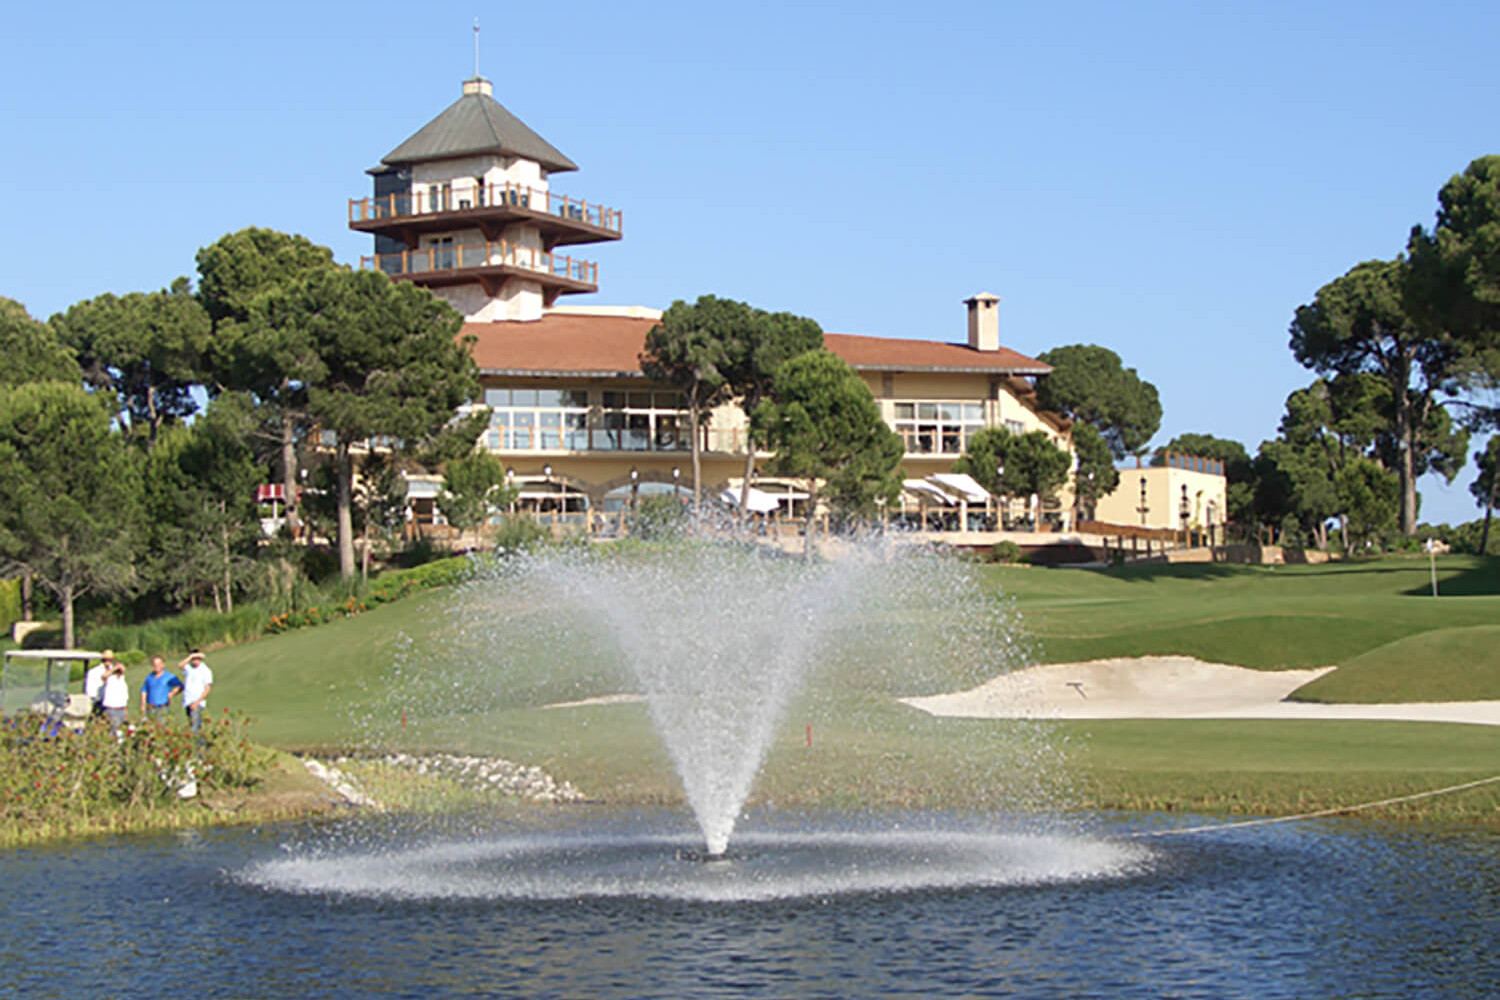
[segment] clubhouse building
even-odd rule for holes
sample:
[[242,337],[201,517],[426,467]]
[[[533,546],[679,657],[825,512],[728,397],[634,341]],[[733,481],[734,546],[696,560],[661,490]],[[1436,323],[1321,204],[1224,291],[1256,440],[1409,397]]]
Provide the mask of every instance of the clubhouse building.
[[[489,81],[477,76],[464,81],[460,98],[393,150],[372,171],[373,195],[349,202],[349,226],[374,238],[373,252],[360,265],[428,287],[464,313],[491,420],[481,443],[502,459],[526,509],[577,523],[609,518],[643,494],[692,492],[689,427],[679,392],[645,378],[638,356],[661,311],[643,307],[567,306],[562,297],[599,290],[598,265],[576,255],[577,249],[622,238],[622,212],[552,188],[553,177],[577,170],[576,164],[495,101]],[[887,516],[952,530],[989,530],[1022,522],[1056,530],[1072,528],[1072,481],[1047,503],[1015,499],[1008,507],[951,468],[975,431],[999,425],[1019,434],[1039,429],[1072,453],[1069,421],[1037,408],[1034,384],[1050,367],[1000,345],[999,298],[981,293],[966,300],[966,338],[949,342],[826,333],[825,346],[848,362],[870,387],[887,422],[905,442],[903,504]],[[702,496],[737,504],[747,445],[745,416],[732,404],[716,409],[702,427]],[[772,520],[807,519],[807,483],[755,474],[749,506]],[[438,482],[419,478],[409,482],[417,522],[442,523],[433,503]]]

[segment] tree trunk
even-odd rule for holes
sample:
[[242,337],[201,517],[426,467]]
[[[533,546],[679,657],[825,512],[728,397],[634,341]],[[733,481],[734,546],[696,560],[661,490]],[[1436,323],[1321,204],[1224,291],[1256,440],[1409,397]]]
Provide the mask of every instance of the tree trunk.
[[225,597],[226,611],[233,612],[232,595],[232,567],[227,520],[227,512],[226,501],[220,499],[219,506],[221,517],[221,538],[223,562],[223,586]]
[[352,521],[352,460],[348,443],[340,439],[336,451],[337,504],[337,526],[340,572],[343,580],[351,581],[355,574],[355,566]]
[[1409,365],[1403,365],[1403,371],[1408,376],[1401,380],[1397,394],[1398,477],[1400,481],[1400,528],[1404,537],[1413,537],[1416,531],[1416,502],[1413,418],[1410,395],[1407,385],[1409,378]]
[[691,440],[691,459],[693,483],[693,511],[695,516],[701,507],[701,455],[700,416],[697,391],[698,384],[695,379],[692,391],[688,398]]
[[[281,415],[281,456],[283,489],[285,494],[284,503],[287,524],[291,529],[294,537],[298,536],[301,525],[297,489],[298,482],[294,419],[283,403]],[[282,395],[284,400],[289,387],[283,382]]]
[[746,429],[746,454],[740,498],[739,524],[741,533],[743,533],[748,522],[748,507],[751,478],[754,471],[755,449],[750,437],[748,423]]
[[71,574],[64,571],[56,589],[61,604],[63,636],[62,641],[62,649],[69,650],[74,649],[75,635],[74,598],[74,587]]
[[365,512],[363,525],[361,547],[361,582],[367,582],[370,559],[370,513],[368,508]]
[[1491,486],[1486,500],[1485,513],[1481,534],[1478,555],[1482,556],[1487,554],[1492,512],[1500,495],[1500,461],[1491,470]]
[[24,621],[35,621],[34,593],[33,588],[33,575],[31,570],[28,568],[23,571],[21,579],[21,616]]
[[804,561],[810,561],[812,557],[812,545],[819,494],[816,478],[810,480],[803,555]]

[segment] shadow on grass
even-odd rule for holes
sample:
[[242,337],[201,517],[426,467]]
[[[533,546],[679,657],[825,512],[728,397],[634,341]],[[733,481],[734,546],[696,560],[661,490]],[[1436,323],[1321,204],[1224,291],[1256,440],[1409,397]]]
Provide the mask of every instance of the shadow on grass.
[[[1475,559],[1472,565],[1455,574],[1445,575],[1439,563],[1438,591],[1440,596],[1491,596],[1500,595],[1500,558],[1487,556]],[[1408,596],[1432,596],[1430,582],[1401,592]]]

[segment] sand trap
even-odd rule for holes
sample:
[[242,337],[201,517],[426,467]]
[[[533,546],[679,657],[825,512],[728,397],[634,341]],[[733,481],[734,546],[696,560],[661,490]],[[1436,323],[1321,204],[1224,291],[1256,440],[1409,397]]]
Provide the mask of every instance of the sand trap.
[[1252,718],[1363,719],[1455,722],[1500,725],[1500,702],[1420,703],[1381,705],[1295,703],[1283,700],[1294,690],[1335,668],[1263,671],[1206,662],[1183,656],[1159,656],[1040,666],[1003,675],[968,691],[901,700],[934,716],[977,718],[1113,719],[1118,718]]

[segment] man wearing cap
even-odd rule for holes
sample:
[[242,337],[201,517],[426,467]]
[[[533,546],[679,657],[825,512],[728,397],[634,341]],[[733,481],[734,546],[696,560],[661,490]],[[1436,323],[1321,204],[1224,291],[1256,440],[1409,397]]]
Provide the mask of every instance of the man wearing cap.
[[125,665],[121,662],[112,659],[108,661],[102,684],[100,700],[104,716],[108,721],[117,736],[126,723],[129,700],[128,685],[125,676]]
[[204,708],[213,683],[213,673],[205,662],[201,651],[194,650],[178,666],[183,672],[183,690],[184,706],[192,732],[200,732]]
[[142,718],[165,724],[172,697],[178,692],[184,690],[184,684],[175,674],[165,670],[163,658],[159,655],[152,658],[152,670],[144,679],[141,686],[141,708]]
[[109,670],[114,658],[113,650],[107,649],[102,652],[100,662],[91,667],[85,674],[84,691],[91,704],[91,716],[97,718],[103,715],[102,695],[105,677]]

